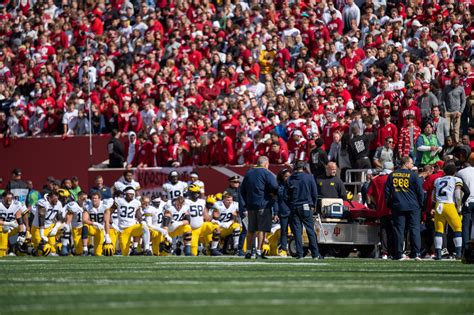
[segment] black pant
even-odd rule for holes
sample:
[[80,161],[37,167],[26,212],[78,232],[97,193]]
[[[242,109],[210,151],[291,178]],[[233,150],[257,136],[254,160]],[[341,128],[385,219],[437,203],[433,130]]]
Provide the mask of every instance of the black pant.
[[390,216],[384,216],[380,218],[381,228],[380,232],[381,248],[381,253],[384,255],[393,256],[395,252],[394,239],[394,231],[392,221],[392,217]]
[[394,259],[400,259],[403,255],[403,246],[405,239],[404,235],[405,229],[405,225],[407,222],[410,234],[411,256],[416,257],[420,255],[421,240],[420,231],[420,208],[415,210],[408,211],[392,210],[392,216],[393,224],[395,232],[395,252]]
[[[472,202],[467,205],[469,206],[464,206],[462,212],[462,249],[464,250],[466,243],[472,238],[474,238],[474,235],[470,235],[471,231],[471,227],[474,223],[474,202]],[[471,194],[473,193],[472,191]]]
[[288,249],[287,241],[288,239],[288,232],[289,218],[288,216],[284,217],[279,216],[280,226],[280,245],[281,249],[287,251]]
[[297,257],[304,257],[303,245],[302,241],[303,225],[306,230],[308,236],[309,242],[309,247],[311,251],[313,258],[320,255],[317,242],[317,239],[314,228],[314,222],[312,212],[311,210],[304,210],[301,206],[296,208],[292,209],[289,219],[291,229],[293,234],[294,234],[296,247]]

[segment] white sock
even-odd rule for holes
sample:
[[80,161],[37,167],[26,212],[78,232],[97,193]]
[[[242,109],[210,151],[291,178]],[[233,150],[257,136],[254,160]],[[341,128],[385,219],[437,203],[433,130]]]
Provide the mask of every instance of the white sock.
[[69,244],[69,240],[67,238],[63,238],[61,241],[62,246],[68,246]]
[[133,248],[137,248],[138,246],[138,242],[133,242]]
[[218,243],[220,242],[216,241],[212,241],[211,245],[211,249],[216,249],[218,247]]
[[442,248],[443,240],[442,236],[435,236],[434,240],[435,246],[436,249],[440,249]]
[[148,228],[146,227],[144,227],[143,230],[143,240],[144,248],[145,250],[149,250],[150,246],[150,233]]
[[87,252],[88,251],[88,247],[87,246],[83,246],[83,252]]
[[238,235],[233,237],[234,244],[234,248],[237,249],[238,247],[239,241],[239,237]]
[[261,255],[262,253],[262,251],[258,249],[256,251],[257,255]]
[[456,248],[457,247],[461,247],[462,245],[462,237],[454,237],[453,240]]

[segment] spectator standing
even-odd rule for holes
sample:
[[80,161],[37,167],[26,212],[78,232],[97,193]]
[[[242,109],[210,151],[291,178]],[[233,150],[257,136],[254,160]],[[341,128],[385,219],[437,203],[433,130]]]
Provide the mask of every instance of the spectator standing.
[[441,114],[440,105],[436,105],[432,107],[431,114],[431,119],[433,123],[433,126],[434,132],[437,138],[440,145],[444,147],[445,141],[445,140],[449,135],[450,137],[450,129],[449,124],[446,118],[442,117]]
[[414,158],[415,156],[416,141],[421,133],[421,129],[415,123],[415,116],[411,114],[406,116],[407,125],[401,129],[400,136],[398,142],[398,154],[400,158],[406,156],[410,156]]
[[460,139],[461,115],[462,114],[466,105],[466,97],[464,88],[460,84],[460,80],[457,76],[451,79],[451,84],[444,87],[442,94],[442,100],[441,104],[445,113],[451,131],[454,137],[455,143],[459,143]]
[[422,189],[421,182],[417,174],[411,170],[414,166],[412,157],[405,156],[401,160],[401,169],[395,171],[389,175],[385,187],[385,193],[386,203],[392,206],[392,217],[395,233],[395,251],[393,259],[398,260],[402,260],[406,259],[403,255],[403,246],[405,239],[405,225],[408,224],[409,232],[411,238],[410,242],[411,246],[411,257],[416,260],[420,260],[420,249],[421,245],[420,226],[420,216],[424,201],[424,193]]
[[79,180],[77,176],[73,176],[71,179],[71,187],[69,190],[75,201],[79,200],[77,199],[79,192],[83,191],[79,185]]
[[28,196],[26,204],[28,207],[32,207],[36,205],[38,201],[42,198],[42,196],[40,192],[34,189],[34,186],[32,181],[31,180],[27,180],[26,182],[28,186],[29,189]]
[[318,138],[315,142],[316,146],[310,153],[310,168],[311,172],[315,178],[319,178],[323,176],[324,176],[327,163],[329,162],[328,156],[325,150],[322,148],[324,144],[324,140],[322,138]]
[[374,140],[375,136],[375,133],[365,134],[360,135],[360,128],[356,125],[352,125],[352,140],[349,145],[349,150],[352,161],[352,165],[357,169],[367,169],[371,168],[371,163],[369,157],[369,150],[370,142]]
[[349,31],[353,29],[353,24],[354,22],[355,26],[359,26],[360,22],[361,15],[359,7],[354,3],[354,0],[347,0],[342,12],[343,19],[344,25],[344,30],[345,32]]
[[22,172],[19,168],[15,168],[12,172],[12,177],[6,187],[6,190],[12,192],[16,200],[25,203],[27,202],[28,193],[29,189],[28,184],[24,181],[22,179]]
[[421,166],[430,165],[435,163],[440,160],[438,154],[442,151],[442,147],[439,143],[437,137],[433,133],[433,124],[429,121],[424,124],[424,132],[418,138],[416,142],[416,148],[417,152],[416,159],[416,165]]
[[387,162],[394,163],[395,156],[394,155],[393,149],[394,143],[394,139],[390,137],[389,137],[385,139],[385,141],[384,145],[378,148],[377,149],[374,156],[373,161],[374,166],[378,169],[382,169],[384,163]]
[[466,243],[470,240],[474,238],[474,167],[470,164],[466,162],[461,170],[455,175],[463,180],[464,184],[469,190],[471,192],[470,195],[462,209],[462,247],[464,251]]
[[318,259],[322,258],[319,252],[316,234],[314,228],[313,212],[315,212],[318,198],[317,188],[314,177],[304,171],[306,162],[302,161],[297,161],[295,167],[295,171],[288,179],[287,185],[288,203],[290,210],[291,208],[290,219],[290,226],[295,238],[296,250],[297,254],[296,259],[300,259],[304,258],[303,246],[302,242],[303,226],[306,230],[309,241],[309,246],[313,259]]
[[112,198],[112,192],[110,188],[110,187],[104,185],[104,181],[102,176],[98,175],[95,179],[95,184],[90,190],[88,195],[92,195],[92,193],[98,193],[101,195],[101,199],[103,200],[107,199]]
[[247,171],[241,186],[241,195],[246,207],[244,217],[248,217],[247,236],[247,250],[245,258],[250,259],[252,255],[251,251],[254,247],[255,237],[257,237],[257,242],[256,259],[267,259],[262,253],[262,248],[265,237],[265,233],[271,232],[272,222],[272,211],[271,207],[278,190],[278,186],[274,177],[268,169],[269,161],[267,157],[262,156],[257,159],[257,166]]
[[422,82],[422,92],[420,96],[418,96],[417,101],[418,105],[420,108],[422,120],[423,121],[430,118],[431,113],[432,115],[432,110],[434,106],[438,106],[438,100],[434,94],[430,91],[430,85],[428,82],[424,82],[423,84]]
[[[111,139],[108,143],[109,163],[109,168],[122,168],[124,163],[124,149],[123,145],[119,139],[119,132],[115,129],[113,129],[111,135]],[[103,197],[102,195],[102,199],[106,199]]]

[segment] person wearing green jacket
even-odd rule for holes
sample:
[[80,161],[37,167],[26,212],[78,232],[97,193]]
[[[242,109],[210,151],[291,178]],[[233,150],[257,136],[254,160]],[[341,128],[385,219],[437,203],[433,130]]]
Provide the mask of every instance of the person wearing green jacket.
[[416,142],[416,159],[417,165],[422,167],[426,165],[431,165],[435,163],[440,160],[439,156],[439,152],[441,152],[442,148],[437,137],[433,132],[433,123],[430,121],[426,121],[423,127],[423,132],[418,138]]

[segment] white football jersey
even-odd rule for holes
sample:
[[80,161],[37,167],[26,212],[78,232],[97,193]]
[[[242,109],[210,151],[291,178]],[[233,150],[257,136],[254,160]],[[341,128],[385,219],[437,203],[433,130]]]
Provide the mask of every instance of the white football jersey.
[[200,198],[195,201],[189,200],[189,210],[191,221],[190,219],[190,224],[193,230],[201,227],[204,221],[203,218],[204,211],[206,206],[206,201]]
[[50,226],[56,222],[56,217],[60,212],[63,216],[64,214],[64,209],[60,201],[57,202],[54,206],[49,203],[47,199],[43,198],[44,199],[40,199],[35,207],[33,207],[33,215],[34,213],[33,226],[40,228],[39,227],[39,220],[38,209],[41,207],[46,209],[44,228],[49,228]]
[[163,190],[167,193],[170,200],[173,200],[180,196],[184,196],[188,186],[185,182],[182,181],[178,181],[174,186],[171,182],[168,182],[163,185]]
[[[84,210],[88,212],[91,221],[103,224],[104,220],[104,215],[106,210],[111,207],[113,203],[113,199],[105,199],[103,200],[102,200],[97,208],[93,206],[92,202],[88,202],[84,207]],[[117,215],[118,209],[117,211],[113,213],[112,217],[114,217],[115,216],[118,220],[118,213]]]
[[143,212],[147,222],[147,224],[160,225],[162,224],[163,220],[163,210],[164,204],[160,202],[160,206],[156,207],[149,205],[147,208],[143,209]]
[[71,224],[72,228],[79,228],[83,226],[82,219],[83,209],[77,202],[73,201],[65,205],[65,212],[67,213],[71,213],[73,214],[73,218]]
[[175,207],[173,203],[168,203],[165,207],[166,210],[170,211],[170,212],[172,216],[172,221],[174,222],[181,221],[185,218],[183,217],[190,212],[190,205],[189,200],[185,200],[185,201],[182,206],[179,210]]
[[124,179],[122,178],[118,180],[114,185],[115,188],[121,191],[125,188],[127,187],[131,187],[136,190],[136,191],[140,189],[140,184],[136,181],[132,179],[132,181],[128,182]]
[[434,183],[435,201],[441,203],[455,203],[454,193],[457,186],[463,187],[463,182],[460,178],[453,176],[445,176],[440,178],[436,179]]
[[22,202],[15,200],[13,200],[11,204],[8,208],[5,206],[3,202],[0,202],[0,219],[6,222],[11,222],[16,220],[16,213],[19,211],[23,214],[27,212],[28,211],[26,207]]
[[228,209],[225,205],[223,201],[219,201],[214,204],[213,208],[219,211],[219,216],[218,221],[223,222],[228,222],[234,219],[233,218],[234,213],[238,212],[238,203],[234,201],[233,200]]
[[115,204],[117,209],[116,212],[118,212],[118,227],[122,230],[133,225],[137,223],[136,218],[136,212],[141,208],[141,204],[138,200],[134,199],[129,202],[124,198],[120,197],[115,199]]

